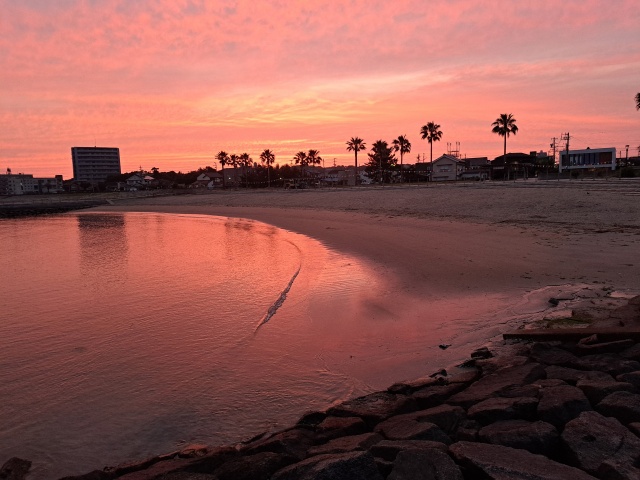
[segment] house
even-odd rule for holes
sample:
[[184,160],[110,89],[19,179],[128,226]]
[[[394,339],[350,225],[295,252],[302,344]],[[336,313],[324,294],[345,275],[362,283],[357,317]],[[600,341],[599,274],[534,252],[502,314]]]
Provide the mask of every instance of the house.
[[190,185],[191,188],[205,188],[212,189],[219,186],[223,186],[223,175],[215,171],[211,170],[208,170],[201,173],[198,176],[195,182]]
[[465,167],[465,171],[461,175],[461,179],[466,180],[486,180],[490,178],[491,170],[491,163],[487,157],[472,157],[464,159]]
[[433,161],[432,174],[431,181],[453,181],[460,178],[465,169],[465,161],[448,154],[445,154]]
[[143,172],[139,172],[131,176],[126,179],[127,188],[130,190],[139,189],[145,189],[152,185],[154,181],[153,177]]

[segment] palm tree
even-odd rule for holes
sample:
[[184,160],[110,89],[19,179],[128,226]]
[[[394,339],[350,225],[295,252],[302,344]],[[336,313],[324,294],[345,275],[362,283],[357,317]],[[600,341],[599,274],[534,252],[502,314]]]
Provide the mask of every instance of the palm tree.
[[249,187],[248,186],[248,177],[247,168],[251,166],[252,162],[252,160],[248,153],[244,153],[239,156],[240,162],[240,163],[243,167],[243,169],[245,180],[245,188]]
[[357,157],[358,151],[364,150],[366,147],[366,145],[362,138],[356,137],[352,137],[347,143],[346,141],[347,147],[347,151],[354,151],[355,157],[355,183],[357,186],[359,177],[358,170],[358,164]]
[[223,180],[223,188],[226,188],[225,182],[224,169],[225,165],[229,164],[230,162],[230,158],[226,151],[220,151],[216,156],[217,161],[220,163]]
[[443,134],[440,129],[440,125],[433,122],[428,122],[427,124],[421,127],[421,138],[425,139],[429,142],[430,146],[430,181],[433,177],[433,142],[441,140]]
[[304,177],[304,167],[307,163],[307,155],[304,151],[300,151],[295,154],[293,158],[296,164],[301,166],[301,177]]
[[492,124],[492,132],[504,137],[504,157],[503,155],[505,170],[508,176],[507,164],[506,149],[506,142],[509,135],[511,134],[515,135],[518,130],[515,119],[512,114],[501,114]]
[[393,140],[393,148],[396,152],[400,151],[401,169],[401,183],[403,180],[403,155],[406,153],[410,153],[411,149],[411,144],[406,137],[406,135],[400,135],[399,137]]
[[637,110],[640,110],[640,93],[637,93],[635,97],[636,107]]
[[238,185],[237,178],[237,166],[239,165],[240,161],[239,157],[235,154],[231,154],[230,157],[230,164],[233,166],[234,170],[234,186],[236,189]]
[[268,177],[268,187],[270,187],[270,167],[275,161],[275,155],[269,149],[265,149],[260,155],[260,159],[263,164],[266,164]]

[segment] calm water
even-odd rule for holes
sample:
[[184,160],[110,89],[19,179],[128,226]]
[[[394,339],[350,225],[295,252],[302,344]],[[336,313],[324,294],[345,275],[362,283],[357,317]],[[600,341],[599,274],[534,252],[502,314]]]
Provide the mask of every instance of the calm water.
[[[365,265],[327,249],[312,239],[253,221],[213,217],[131,213],[127,214],[80,214],[55,217],[0,221],[0,464],[13,455],[34,460],[33,478],[56,478],[169,451],[187,443],[223,444],[244,439],[266,429],[282,427],[310,408],[324,408],[331,403],[372,388],[340,368],[341,348],[350,330],[343,325],[354,309],[351,298],[376,285]],[[313,316],[316,308],[323,308],[328,315]]]
[[[547,308],[550,293],[544,290],[520,297],[514,292],[445,298],[411,296],[383,267],[344,256],[307,237],[253,221],[194,215],[84,213],[53,217],[0,221],[0,463],[14,455],[34,461],[31,479],[52,479],[173,451],[187,443],[226,444],[244,440],[260,432],[288,426],[308,410],[321,409],[346,398],[385,388],[395,381],[416,378],[465,358],[471,349],[498,334],[508,321],[526,318]],[[445,351],[437,347],[440,343],[453,344]]]

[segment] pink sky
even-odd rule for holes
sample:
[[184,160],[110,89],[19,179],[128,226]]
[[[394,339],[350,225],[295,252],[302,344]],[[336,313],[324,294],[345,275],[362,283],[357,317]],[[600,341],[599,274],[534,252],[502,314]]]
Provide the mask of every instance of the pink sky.
[[216,152],[249,153],[255,161],[265,147],[275,152],[277,164],[288,163],[297,151],[316,148],[328,164],[353,164],[353,154],[345,150],[345,142],[352,136],[361,136],[368,145],[406,134],[414,147],[405,160],[413,163],[417,154],[429,154],[428,144],[419,138],[420,127],[431,120],[441,125],[443,140],[434,145],[434,156],[447,152],[447,142],[460,142],[462,155],[494,157],[502,153],[502,139],[491,133],[491,124],[501,112],[514,114],[520,131],[508,140],[508,151],[548,150],[551,137],[571,132],[571,148],[615,147],[637,155],[640,144],[640,113],[635,108],[634,95],[640,91],[640,9],[636,0],[492,1],[463,0],[435,1],[293,1],[83,0],[0,0],[0,170],[72,177],[71,146],[119,146],[123,171],[155,167],[186,171],[213,164]]

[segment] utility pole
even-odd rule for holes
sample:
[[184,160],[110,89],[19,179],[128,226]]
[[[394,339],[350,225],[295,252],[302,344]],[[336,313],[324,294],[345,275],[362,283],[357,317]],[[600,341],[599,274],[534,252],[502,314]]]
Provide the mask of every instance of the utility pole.
[[[550,146],[552,149],[552,156],[555,167],[556,155],[556,151],[557,137],[553,137]],[[558,175],[557,179],[559,180],[559,177],[560,165],[558,165]],[[548,178],[548,169],[547,171],[547,180]]]
[[[570,138],[570,133],[568,132],[561,136],[561,140],[566,141],[566,149],[565,147],[566,153],[566,160],[568,164],[568,169],[570,166],[569,152]],[[571,173],[570,171],[569,178],[570,180],[571,178]]]

